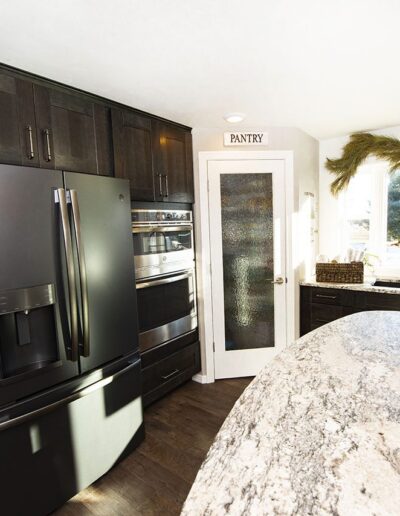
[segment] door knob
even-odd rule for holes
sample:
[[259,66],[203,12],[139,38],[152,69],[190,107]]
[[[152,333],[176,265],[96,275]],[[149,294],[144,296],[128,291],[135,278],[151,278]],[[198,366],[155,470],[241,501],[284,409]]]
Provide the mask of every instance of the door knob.
[[270,282],[274,284],[278,284],[280,285],[284,283],[285,283],[285,279],[282,277],[278,277],[274,280]]

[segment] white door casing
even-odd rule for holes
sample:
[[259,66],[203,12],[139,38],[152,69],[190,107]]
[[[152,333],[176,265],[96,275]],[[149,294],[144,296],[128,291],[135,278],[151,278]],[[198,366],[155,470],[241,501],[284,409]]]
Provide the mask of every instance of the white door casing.
[[[211,268],[213,327],[215,353],[214,358],[215,378],[250,376],[254,375],[286,345],[286,282],[282,284],[276,284],[272,287],[270,283],[278,277],[286,278],[285,261],[285,187],[284,160],[228,160],[226,161],[210,161],[208,165]],[[255,174],[272,175],[273,207],[273,272],[266,273],[263,277],[268,276],[265,287],[265,297],[269,289],[273,294],[273,320],[268,322],[274,327],[272,347],[226,350],[224,288],[224,269],[221,214],[221,177],[225,174]],[[246,249],[243,249],[243,257],[236,257],[236,261],[246,260]],[[246,330],[255,335],[250,327]],[[248,285],[243,285],[246,292]],[[249,324],[256,325],[255,320]],[[239,304],[244,302],[238,298]]]

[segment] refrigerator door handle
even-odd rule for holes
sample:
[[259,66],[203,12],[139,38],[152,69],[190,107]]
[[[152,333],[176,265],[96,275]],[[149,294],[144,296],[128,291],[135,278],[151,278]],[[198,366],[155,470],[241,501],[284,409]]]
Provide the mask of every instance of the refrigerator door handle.
[[75,277],[75,270],[73,260],[73,253],[70,227],[67,203],[65,188],[58,188],[57,191],[58,200],[60,207],[62,226],[65,249],[67,274],[69,297],[71,336],[71,361],[78,361],[78,323],[77,300]]
[[21,424],[48,413],[64,405],[84,397],[110,384],[119,377],[128,372],[136,366],[138,365],[138,360],[131,362],[129,362],[127,366],[113,374],[97,382],[67,396],[57,401],[27,413],[5,421],[0,422],[0,432],[9,428]]
[[87,357],[90,355],[90,340],[89,317],[89,305],[88,296],[87,277],[85,256],[84,247],[81,231],[81,222],[78,195],[77,191],[71,188],[70,194],[76,239],[81,291],[82,311],[82,323],[83,347],[82,356]]

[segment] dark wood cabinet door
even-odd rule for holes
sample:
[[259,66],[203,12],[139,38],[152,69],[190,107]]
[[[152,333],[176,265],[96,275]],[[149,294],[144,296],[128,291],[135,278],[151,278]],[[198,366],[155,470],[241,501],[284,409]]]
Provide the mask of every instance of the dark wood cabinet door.
[[32,83],[28,81],[21,80],[1,71],[0,72],[0,162],[10,164],[38,166],[38,156]]
[[113,170],[111,146],[111,128],[108,108],[97,104],[84,97],[67,93],[60,90],[34,85],[34,92],[39,150],[40,166],[46,168],[54,168],[68,171],[107,175],[113,175]]
[[301,336],[329,322],[354,313],[371,310],[393,310],[400,311],[400,296],[388,293],[373,292],[365,291],[356,291],[344,289],[337,289],[322,287],[300,286],[300,334]]
[[138,115],[127,110],[116,109],[112,109],[112,125],[114,150],[115,176],[131,180],[130,181],[131,200],[154,201],[154,181],[152,147],[152,130],[150,118]]
[[172,202],[183,202],[192,203],[194,199],[193,188],[192,140],[191,133],[166,123],[154,121],[154,152],[156,161],[155,174],[157,199]]
[[142,369],[142,390],[143,402],[145,407],[154,401],[160,398],[170,391],[188,380],[201,369],[200,360],[200,351],[199,342],[197,341],[174,353],[170,353],[167,357],[148,366]]

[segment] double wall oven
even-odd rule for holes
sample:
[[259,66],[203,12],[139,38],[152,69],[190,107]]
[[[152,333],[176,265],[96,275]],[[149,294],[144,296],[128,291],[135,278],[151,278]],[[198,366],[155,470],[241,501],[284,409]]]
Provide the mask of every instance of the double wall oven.
[[133,209],[132,214],[132,229],[134,245],[137,294],[138,300],[139,330],[139,349],[143,352],[197,329],[196,290],[192,212],[188,210]]

